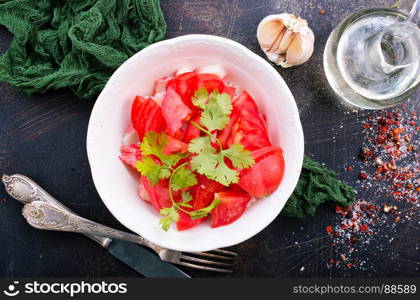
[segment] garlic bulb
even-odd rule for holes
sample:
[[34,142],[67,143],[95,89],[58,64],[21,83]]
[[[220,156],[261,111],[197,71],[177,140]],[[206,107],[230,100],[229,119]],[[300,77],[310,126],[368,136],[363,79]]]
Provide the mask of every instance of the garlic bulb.
[[269,60],[285,68],[302,64],[310,58],[313,52],[314,46],[314,36],[313,31],[309,28],[306,20],[291,14],[283,13],[282,14],[270,15],[263,19],[260,23],[257,30],[257,38],[260,45]]

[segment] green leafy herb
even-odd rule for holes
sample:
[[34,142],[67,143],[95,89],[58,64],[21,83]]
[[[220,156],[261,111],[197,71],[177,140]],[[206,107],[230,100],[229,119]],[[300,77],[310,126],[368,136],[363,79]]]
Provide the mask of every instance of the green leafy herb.
[[204,208],[191,212],[190,215],[192,219],[197,219],[202,218],[208,216],[208,214],[212,212],[212,211],[220,202],[220,200],[218,199],[214,199],[210,205]]
[[141,153],[145,156],[149,155],[153,155],[160,159],[161,162],[168,167],[171,167],[177,164],[181,159],[185,157],[185,155],[177,153],[178,154],[171,154],[169,155],[164,153],[164,150],[167,145],[169,141],[168,137],[165,133],[147,132],[140,146]]
[[238,171],[231,169],[226,165],[225,158],[227,158],[231,160],[234,167],[239,169],[248,168],[255,163],[250,151],[244,149],[242,145],[236,144],[225,150],[220,147],[219,153],[211,144],[211,140],[210,136],[206,136],[193,139],[189,145],[189,152],[198,154],[191,158],[191,168],[201,174],[226,186],[239,181],[239,176]]
[[171,189],[176,191],[182,189],[190,187],[196,185],[197,183],[196,175],[189,169],[185,167],[183,167],[176,170],[177,171],[172,173],[171,184]]
[[163,208],[160,210],[160,214],[165,217],[160,219],[160,222],[159,222],[161,226],[164,231],[168,231],[172,223],[176,223],[179,219],[179,216],[178,211],[176,206],[172,206],[168,208]]
[[173,203],[172,207],[166,208],[162,208],[160,211],[160,215],[164,216],[165,217],[160,219],[160,224],[163,230],[168,231],[172,223],[176,223],[179,219],[179,210],[183,210],[184,211],[181,207],[185,207],[189,208],[193,207],[188,203],[192,200],[192,197],[189,192],[185,191],[182,194],[182,201],[178,203]]
[[[175,202],[172,192],[188,188],[197,184],[197,178],[194,171],[220,183],[226,186],[239,181],[239,175],[238,171],[229,167],[224,160],[228,159],[236,169],[248,168],[255,163],[250,151],[246,150],[239,144],[233,144],[229,149],[223,149],[222,144],[211,131],[224,129],[229,122],[232,109],[230,96],[224,93],[220,94],[217,90],[209,94],[205,88],[201,88],[196,91],[192,100],[193,104],[202,109],[200,124],[190,122],[207,135],[195,138],[188,145],[189,154],[166,154],[164,150],[170,141],[165,133],[147,132],[140,146],[142,158],[136,165],[138,171],[149,179],[152,185],[156,184],[162,179],[169,179],[169,195],[172,203],[171,207],[161,209],[160,213],[163,217],[160,221],[163,230],[167,231],[173,223],[179,221],[179,212],[181,211],[187,214],[193,219],[203,218],[209,215],[221,200],[216,199],[207,207],[193,211],[191,206],[192,196],[188,191],[182,191],[181,201]],[[179,165],[180,160],[187,157],[191,154],[195,154],[189,162],[185,162]],[[219,149],[212,144],[217,143]]]
[[230,119],[229,116],[232,110],[232,106],[230,96],[224,93],[220,94],[219,92],[215,91],[210,94],[209,99],[206,105],[204,106],[200,121],[201,125],[207,128],[208,131],[219,130],[224,129],[229,122]]
[[[191,165],[192,169],[201,174],[226,186],[239,181],[239,176],[238,171],[231,169],[226,165],[225,158],[229,159],[235,168],[240,169],[247,168],[251,166],[255,163],[250,151],[244,149],[242,145],[236,143],[227,149],[223,149],[221,143],[211,132],[214,130],[220,130],[224,129],[230,120],[229,116],[232,110],[232,106],[230,96],[224,93],[221,94],[216,90],[209,95],[205,89],[199,89],[194,95],[193,104],[203,109],[200,124],[190,122],[195,126],[208,135],[206,136],[193,139],[189,144],[189,152],[198,154],[191,159]],[[215,141],[219,146],[219,153],[212,145],[211,141]]]
[[192,102],[194,105],[203,109],[205,108],[205,104],[207,103],[208,97],[209,96],[208,91],[204,88],[200,88],[194,93],[194,97],[192,98]]
[[193,199],[191,195],[188,191],[183,191],[181,197],[182,195],[182,202],[177,203],[177,205],[183,207],[192,208],[191,204],[188,203]]
[[152,185],[156,185],[160,180],[165,178],[169,178],[171,174],[169,169],[167,167],[157,164],[151,157],[147,156],[145,156],[139,161],[137,161],[136,165],[137,169],[140,173],[148,178]]
[[232,163],[235,168],[242,168],[240,169],[251,167],[255,162],[253,156],[252,156],[250,151],[244,149],[244,147],[240,144],[233,144],[231,147],[225,150],[222,150],[223,154],[230,159]]

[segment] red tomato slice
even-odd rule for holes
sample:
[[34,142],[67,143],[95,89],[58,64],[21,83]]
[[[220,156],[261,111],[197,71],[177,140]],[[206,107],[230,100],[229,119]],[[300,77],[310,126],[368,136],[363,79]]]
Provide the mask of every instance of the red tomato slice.
[[[189,123],[186,129],[185,134],[183,138],[183,140],[185,143],[189,143],[191,140],[200,136],[200,129],[199,129],[195,126],[193,124]],[[192,116],[190,120],[195,122],[195,123],[199,124],[201,116],[201,112],[200,111],[196,111]]]
[[234,105],[240,109],[244,109],[244,108],[256,113],[257,114],[259,114],[258,106],[256,104],[253,98],[245,91],[243,91],[238,97],[238,98],[234,100],[233,105]]
[[203,82],[209,80],[216,80],[221,81],[221,80],[218,75],[207,73],[200,73],[202,74],[196,73],[197,79],[198,77],[199,82]]
[[186,105],[185,105],[180,96],[172,86],[169,86],[162,104],[162,112],[168,126],[170,133],[174,133],[181,129],[184,120],[186,120],[190,116],[192,112],[190,108]]
[[[131,121],[133,125],[133,127],[136,127],[138,119],[140,115],[141,110],[143,106],[147,99],[140,96],[136,96],[133,102],[131,112]],[[137,131],[137,128],[136,129]]]
[[257,150],[252,153],[256,162],[251,168],[245,169],[240,172],[239,186],[252,195],[259,198],[264,197],[274,192],[280,184],[284,174],[284,160],[281,148],[277,147],[266,147],[261,149]]
[[166,88],[173,88],[179,95],[184,103],[191,109],[197,109],[192,103],[191,99],[194,95],[195,92],[198,88],[197,81],[198,83],[197,74],[193,72],[184,73],[169,81]]
[[225,87],[225,86],[223,82],[217,75],[211,74],[197,74],[198,82],[198,86],[197,88],[205,87],[209,93],[214,92],[212,91],[217,90],[222,93]]
[[162,132],[166,126],[166,122],[163,116],[162,109],[159,107],[155,112],[155,113],[148,118],[151,119],[151,120],[146,128],[146,132],[150,131],[157,132]]
[[[172,203],[170,199],[168,185],[168,180],[162,180],[158,183],[156,185],[152,186],[150,182],[146,177],[142,175],[140,180],[149,196],[148,198],[150,202],[157,212],[160,212],[160,209],[165,208],[171,207]],[[176,202],[180,197],[179,192],[173,190],[173,195]]]
[[228,86],[224,86],[224,88],[222,92],[223,93],[224,93],[228,94],[231,98],[232,99],[233,99],[236,89],[233,87]]
[[185,72],[187,73],[183,73],[175,77],[178,79],[181,80],[188,80],[197,76],[197,73],[193,72]]
[[229,141],[229,145],[240,143],[247,149],[252,151],[259,149],[263,147],[271,146],[271,143],[266,132],[266,130],[254,129],[246,131],[239,129],[233,133],[232,137]]
[[151,117],[153,113],[156,113],[156,111],[159,107],[158,106],[154,101],[150,99],[146,99],[146,100],[139,113],[139,115],[137,119],[137,123],[132,125],[136,128],[136,129],[138,133],[140,141],[144,136],[144,135],[147,131],[147,123],[151,121],[150,115]]
[[[218,137],[219,141],[221,142],[224,148],[227,147],[231,145],[232,144],[228,142],[232,134],[232,130],[234,125],[237,124],[240,115],[239,112],[238,112],[233,111],[230,117],[230,120],[228,124],[220,133]],[[235,125],[238,126],[240,125]]]
[[224,88],[224,85],[222,81],[218,79],[212,79],[210,80],[200,81],[198,87],[199,88],[203,87],[206,88],[209,93],[213,92],[215,90],[219,90],[217,91],[222,92]]
[[198,180],[197,188],[195,190],[193,209],[195,210],[200,209],[206,207],[211,204],[214,199],[214,194],[222,191],[226,188],[219,183],[208,178],[202,175],[199,175]]
[[251,151],[272,145],[262,117],[258,114],[258,109],[254,101],[247,92],[243,92],[233,103],[233,111],[231,115],[230,123],[226,127],[219,135],[219,139],[222,143],[223,147],[228,147],[235,143],[240,143],[247,149]]
[[[189,208],[188,211],[200,209],[206,207],[211,204],[214,199],[214,193],[220,192],[224,190],[224,186],[214,181],[209,179],[205,176],[199,175],[198,178],[198,184],[191,190],[193,197],[193,204],[192,202],[193,209]],[[205,221],[208,218],[193,219],[187,214],[181,211],[180,213],[180,217],[177,223],[177,229],[181,231],[189,229],[198,225]]]
[[215,198],[219,199],[220,203],[213,210],[211,214],[211,227],[216,228],[214,227],[224,226],[232,223],[238,219],[244,212],[247,206],[251,199],[251,197],[247,193],[228,191],[226,192],[222,192],[215,194]]
[[[182,211],[179,211],[179,218],[176,224],[177,228],[177,230],[181,231],[185,230],[190,229],[204,222],[208,218],[202,218],[193,220],[188,214]],[[191,211],[190,207],[185,210],[190,211]]]
[[154,100],[150,98],[146,99],[139,96],[136,96],[132,106],[132,123],[138,134],[139,140],[143,138],[145,133],[149,131],[161,132],[166,127],[164,117],[163,119],[162,111],[160,107]]
[[170,155],[171,154],[179,152],[180,153],[186,153],[188,150],[188,145],[185,143],[181,141],[170,136],[167,136],[168,140],[168,143],[163,150],[164,154]]
[[141,153],[138,145],[132,144],[134,145],[122,145],[120,148],[120,157],[119,155],[120,160],[137,170],[136,166],[136,162],[141,159]]

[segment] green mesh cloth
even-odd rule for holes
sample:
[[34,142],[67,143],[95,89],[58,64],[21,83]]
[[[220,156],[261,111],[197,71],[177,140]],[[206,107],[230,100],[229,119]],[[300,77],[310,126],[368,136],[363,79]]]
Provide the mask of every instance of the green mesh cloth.
[[[157,0],[0,0],[0,23],[6,26],[14,35],[14,39],[8,50],[0,59],[0,79],[29,94],[48,90],[69,87],[79,98],[92,98],[99,94],[112,72],[130,56],[141,49],[163,38],[166,30],[166,26]],[[280,215],[292,217],[302,217],[314,214],[318,206],[323,203],[330,203],[334,205],[349,205],[355,198],[353,189],[335,178],[336,174],[305,156],[301,177],[296,189]]]
[[0,57],[0,80],[7,82],[16,88],[29,94],[68,87],[80,98],[92,98],[97,96],[114,70],[133,54],[143,48],[163,38],[166,31],[166,25],[159,4],[159,0],[4,0],[0,0],[0,24],[5,25],[14,36],[13,42],[5,54]]
[[299,181],[292,195],[287,202],[281,213],[282,216],[295,217],[302,218],[309,215],[312,216],[314,215],[318,206],[324,203],[331,205],[346,206],[350,205],[355,200],[355,193],[352,187],[349,186],[340,181],[336,178],[337,174],[309,158],[310,157],[305,156],[301,174]]

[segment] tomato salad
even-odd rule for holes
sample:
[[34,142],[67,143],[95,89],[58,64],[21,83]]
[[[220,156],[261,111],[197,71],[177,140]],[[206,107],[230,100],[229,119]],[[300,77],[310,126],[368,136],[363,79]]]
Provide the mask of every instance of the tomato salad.
[[158,79],[155,84],[154,95],[150,97],[136,96],[131,107],[131,122],[123,138],[120,159],[139,172],[138,196],[149,203],[161,216],[160,225],[166,231],[175,223],[178,230],[188,230],[210,219],[212,228],[227,225],[239,219],[254,198],[262,198],[274,192],[280,184],[284,173],[284,163],[282,149],[272,145],[266,126],[264,117],[260,114],[257,104],[248,92],[225,82],[226,73],[221,66],[215,65],[193,70],[181,69],[176,74]]

